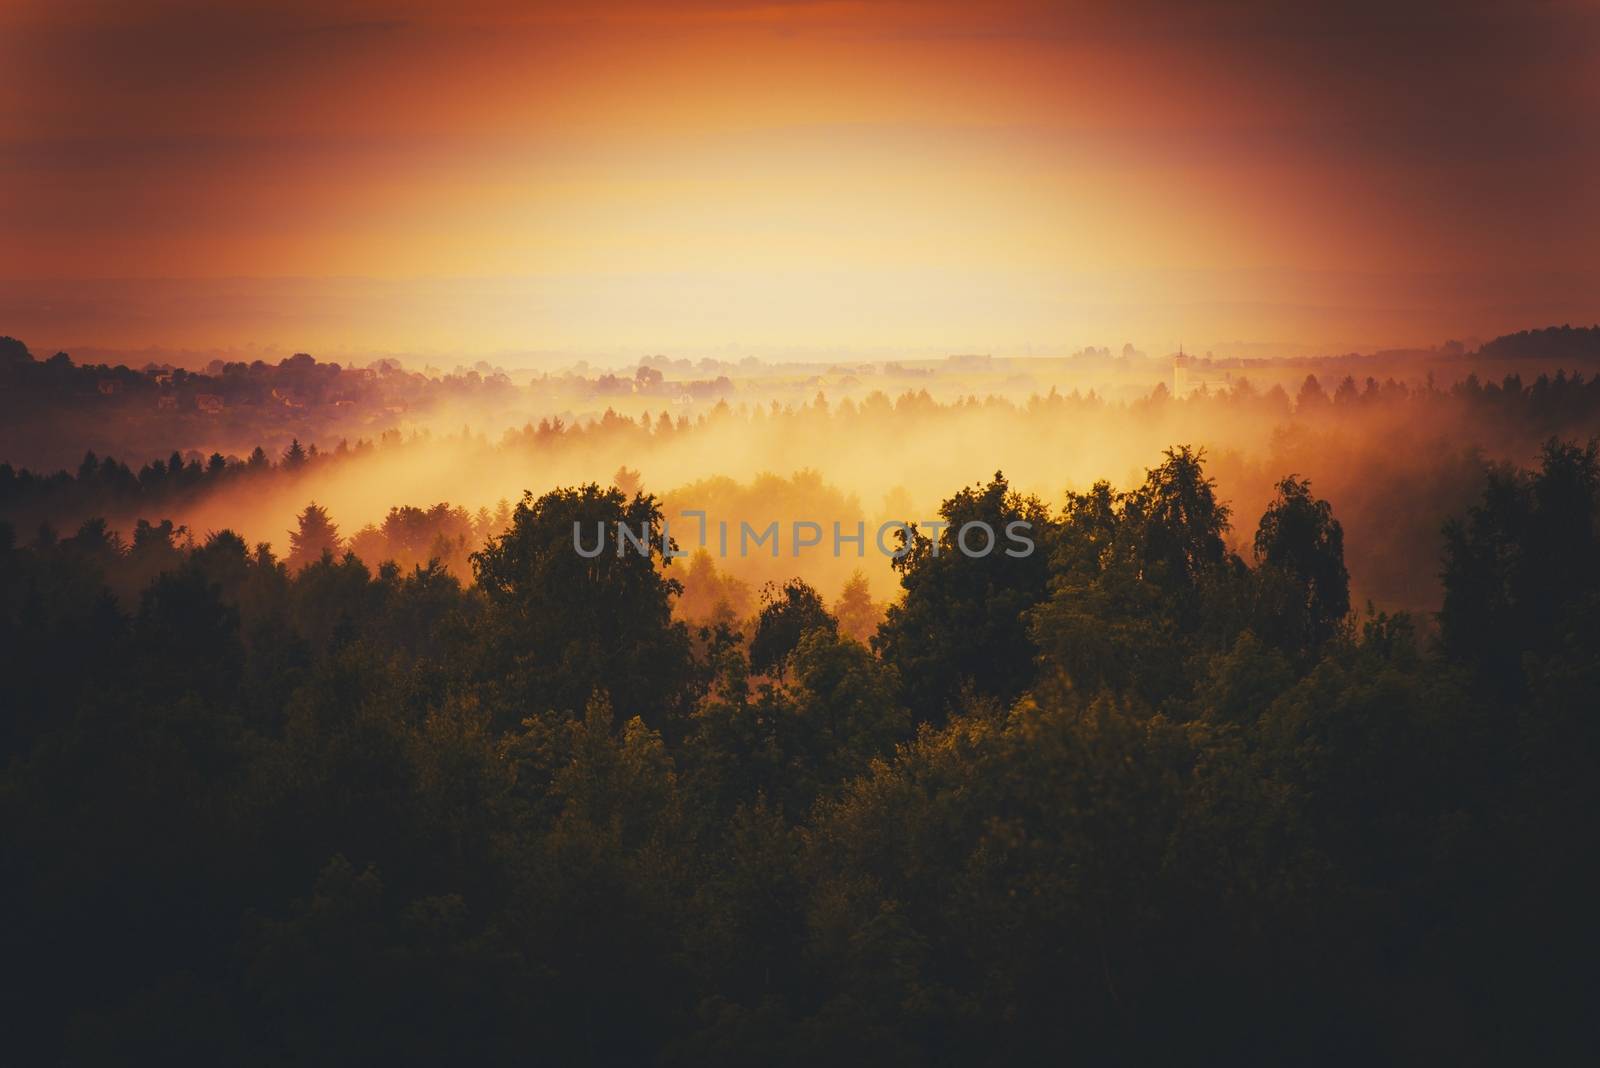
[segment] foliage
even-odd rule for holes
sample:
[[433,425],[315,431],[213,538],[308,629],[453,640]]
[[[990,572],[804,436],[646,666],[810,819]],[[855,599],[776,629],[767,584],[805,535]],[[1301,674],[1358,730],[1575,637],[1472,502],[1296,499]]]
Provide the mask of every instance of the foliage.
[[750,646],[750,666],[753,671],[782,678],[789,658],[807,635],[816,630],[838,633],[838,621],[828,613],[821,596],[812,586],[795,578],[779,587],[769,585],[762,590],[762,604]]
[[[490,628],[484,654],[500,665],[508,692],[527,709],[574,712],[585,707],[596,692],[608,693],[615,708],[659,727],[686,711],[693,675],[687,626],[671,619],[671,598],[683,589],[675,579],[666,578],[656,562],[665,562],[661,514],[654,498],[591,485],[552,492],[536,499],[529,494],[514,509],[510,528],[472,556],[477,582],[488,602]],[[585,546],[597,532],[607,548],[590,558],[575,551],[580,538]],[[618,533],[624,528],[642,541],[642,552]]]
[[[1031,677],[1035,648],[1026,627],[1025,613],[1045,596],[1048,568],[1046,546],[1051,523],[1041,502],[1012,492],[1002,473],[987,484],[963,489],[940,507],[942,526],[933,538],[917,530],[901,535],[904,554],[894,562],[906,595],[889,609],[872,643],[875,651],[900,671],[907,704],[918,722],[941,722],[966,689],[1006,703],[1024,692]],[[986,524],[996,542],[991,552],[980,556],[963,553],[958,540],[967,524]],[[1028,551],[1008,541],[1006,533],[1019,523],[1033,545]],[[983,538],[973,534],[973,551],[983,548]]]
[[[998,478],[946,501],[946,520],[1037,521],[1039,551],[1028,558],[958,559],[919,531],[902,570],[906,599],[888,614],[874,653],[800,584],[772,593],[763,655],[725,622],[691,635],[669,615],[674,596],[654,499],[589,485],[524,499],[475,562],[473,586],[436,563],[378,568],[326,551],[293,567],[225,530],[194,543],[169,524],[146,523],[126,546],[102,522],[26,540],[0,529],[0,746],[0,903],[12,918],[0,947],[15,974],[6,1050],[14,1062],[863,1063],[1550,1061],[1586,1060],[1599,930],[1590,898],[1600,870],[1600,775],[1596,448],[1552,442],[1535,472],[1494,471],[1479,505],[1450,529],[1438,640],[1412,617],[1340,612],[1342,541],[1330,507],[1288,478],[1257,528],[1254,567],[1227,551],[1227,521],[1197,452],[1175,448],[1131,491],[1100,483],[1052,515]],[[571,525],[626,522],[656,534],[649,555],[573,552]]]

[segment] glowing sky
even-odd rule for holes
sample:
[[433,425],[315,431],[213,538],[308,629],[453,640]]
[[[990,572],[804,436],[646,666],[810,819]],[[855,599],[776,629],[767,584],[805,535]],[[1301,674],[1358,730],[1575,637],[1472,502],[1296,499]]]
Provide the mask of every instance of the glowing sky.
[[1593,2],[1277,5],[1248,2],[1085,4],[780,2],[450,3],[279,0],[261,3],[7,2],[0,8],[0,329],[35,345],[231,345],[257,341],[295,348],[682,349],[698,346],[1006,346],[1258,339],[1316,346],[1426,342],[1600,316],[1600,11]]

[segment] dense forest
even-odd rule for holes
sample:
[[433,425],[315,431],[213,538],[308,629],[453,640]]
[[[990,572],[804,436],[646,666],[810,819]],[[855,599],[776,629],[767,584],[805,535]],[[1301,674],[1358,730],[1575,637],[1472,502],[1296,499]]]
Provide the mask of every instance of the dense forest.
[[1350,3],[817,0],[0,0],[0,962],[0,1068],[499,1068],[1175,1068],[1600,1066],[1600,0]]
[[[1481,465],[1473,500],[1440,533],[1443,606],[1434,618],[1366,611],[1351,602],[1345,528],[1316,483],[1283,471],[1260,517],[1238,514],[1218,493],[1202,451],[1174,446],[1141,478],[1047,501],[1016,491],[1001,474],[946,497],[938,543],[917,532],[894,565],[901,593],[879,618],[797,580],[766,586],[744,612],[675,618],[685,563],[655,552],[582,558],[572,551],[573,522],[662,527],[661,502],[646,492],[588,483],[522,496],[453,570],[435,557],[368,567],[321,508],[305,508],[284,559],[226,529],[185,538],[171,522],[142,522],[127,543],[93,517],[66,534],[0,527],[2,884],[11,993],[6,1058],[15,1063],[758,1063],[1309,1062],[1570,1060],[1592,1042],[1600,727],[1600,447],[1552,438],[1532,468]],[[950,552],[957,526],[1032,522],[1039,551],[1020,558]],[[98,462],[50,492],[103,485]],[[245,477],[184,464],[164,479]]]

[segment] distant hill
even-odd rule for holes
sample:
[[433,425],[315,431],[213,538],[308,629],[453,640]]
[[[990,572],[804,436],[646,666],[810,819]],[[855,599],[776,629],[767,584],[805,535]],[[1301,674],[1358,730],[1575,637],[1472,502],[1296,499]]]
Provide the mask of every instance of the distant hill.
[[1591,361],[1600,359],[1600,326],[1578,327],[1563,325],[1519,332],[1498,337],[1482,346],[1479,351],[1480,356],[1503,358],[1569,359]]

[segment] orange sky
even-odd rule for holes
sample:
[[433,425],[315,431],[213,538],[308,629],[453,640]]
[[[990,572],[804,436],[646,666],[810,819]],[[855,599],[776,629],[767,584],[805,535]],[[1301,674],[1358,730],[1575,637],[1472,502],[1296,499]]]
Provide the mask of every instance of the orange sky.
[[1319,12],[1259,3],[635,3],[206,3],[0,3],[0,329],[45,350],[66,346],[275,344],[292,349],[596,350],[628,353],[716,346],[1013,348],[1242,339],[1327,347],[1411,343],[1599,317],[1600,10],[1589,1],[1523,4],[1345,4]]

